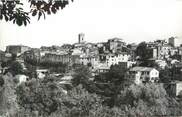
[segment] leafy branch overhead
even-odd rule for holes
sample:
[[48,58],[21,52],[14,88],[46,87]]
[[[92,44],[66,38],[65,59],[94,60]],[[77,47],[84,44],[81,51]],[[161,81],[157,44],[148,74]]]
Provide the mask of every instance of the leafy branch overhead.
[[[65,6],[69,4],[70,0],[50,0],[46,1],[42,0],[30,0],[26,1],[29,5],[30,3],[30,7],[29,11],[25,11],[24,6],[24,1],[23,4],[21,0],[1,0],[0,3],[0,20],[5,20],[6,22],[11,21],[15,24],[15,23],[19,26],[25,25],[26,26],[29,22],[30,24],[30,15],[34,16],[38,16],[38,20],[40,20],[41,17],[44,17],[45,20],[46,14],[48,15],[52,14],[56,14],[58,10],[65,8]],[[72,3],[74,1],[72,0],[71,0]]]

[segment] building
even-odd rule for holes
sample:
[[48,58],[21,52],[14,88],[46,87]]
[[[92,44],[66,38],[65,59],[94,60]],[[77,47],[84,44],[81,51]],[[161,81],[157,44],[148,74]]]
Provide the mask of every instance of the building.
[[11,53],[5,53],[1,55],[5,55],[1,57],[3,58],[1,58],[3,62],[4,60],[6,62],[15,58],[13,56]]
[[96,43],[96,47],[100,48],[104,46],[106,42],[99,42],[101,43]]
[[3,69],[0,63],[0,74],[4,73],[3,72]]
[[83,54],[83,49],[79,48],[75,48],[71,50],[71,54],[74,55],[79,55]]
[[40,61],[41,57],[40,50],[38,49],[31,49],[31,50],[24,52],[24,60],[28,61],[29,60],[38,61],[36,62]]
[[41,61],[52,62],[60,62],[64,64],[70,63],[71,59],[70,55],[68,54],[56,53],[50,52],[52,53],[46,53],[44,57],[41,58]]
[[24,53],[25,52],[31,49],[30,47],[22,45],[10,45],[6,47],[6,53],[9,53],[17,55],[17,56]]
[[26,75],[19,74],[15,76],[16,80],[17,78],[19,82],[18,85],[22,83],[22,82],[26,82],[28,78]]
[[84,33],[80,33],[78,36],[78,43],[85,43],[85,34]]
[[182,63],[176,60],[173,60],[172,69],[172,79],[175,80],[182,80],[182,72],[181,71],[182,67]]
[[99,56],[95,55],[81,55],[80,58],[80,62],[82,65],[86,65],[94,68],[98,65],[100,61],[99,60]]
[[92,43],[86,43],[85,46],[87,48],[91,48],[89,49],[96,47],[96,45]]
[[121,62],[128,62],[129,61],[131,56],[127,53],[126,52],[122,52],[120,53],[114,54],[110,54],[106,55],[106,62],[109,67],[112,65],[115,65],[120,63]]
[[182,39],[181,39],[177,37],[171,37],[168,39],[168,43],[172,46],[175,47],[179,47],[182,43]]
[[134,67],[130,69],[129,72],[129,77],[133,79],[134,79],[135,84],[139,84],[149,82],[153,82],[153,83],[158,81],[159,79],[159,71],[154,68],[148,67]]
[[182,81],[173,81],[173,82],[165,84],[164,85],[164,89],[165,87],[166,91],[169,95],[170,96],[175,96],[173,97],[177,96],[182,95]]
[[122,49],[123,46],[127,46],[126,45],[123,41],[123,39],[117,38],[113,38],[108,40],[109,50],[113,53],[117,52],[118,49]]
[[68,49],[69,50],[73,48],[74,47],[70,44],[63,44],[61,47],[64,49]]
[[136,52],[135,52],[137,48],[138,45],[134,43],[130,44],[127,45],[128,52],[131,56],[131,60],[134,61],[135,61],[136,57]]
[[159,55],[161,59],[168,58],[169,58],[170,54],[171,51],[173,47],[171,45],[167,44],[166,44],[162,46],[160,51],[160,55]]
[[178,54],[182,56],[182,47],[178,47]]
[[167,67],[167,62],[164,60],[156,60],[155,63],[157,63],[157,64],[160,68],[165,69],[166,65]]
[[54,46],[41,46],[40,50],[43,51],[56,52],[60,47],[61,49],[61,47],[53,45]]
[[149,57],[150,55],[150,58],[157,59],[158,57],[157,49],[153,47],[151,48],[149,48],[147,49],[148,53]]
[[99,75],[99,74],[108,72],[110,70],[110,66],[109,68],[106,64],[102,63],[100,63],[93,69],[92,70],[92,76],[94,76]]
[[182,47],[179,47],[178,50],[178,54],[181,58],[181,60],[180,60],[182,63]]
[[0,64],[3,60],[4,62],[5,56],[5,52],[4,52],[0,50]]
[[81,64],[80,61],[80,55],[71,55],[71,61],[70,65],[76,65]]
[[42,79],[46,77],[46,76],[49,72],[49,70],[47,69],[37,69],[36,72],[38,78]]

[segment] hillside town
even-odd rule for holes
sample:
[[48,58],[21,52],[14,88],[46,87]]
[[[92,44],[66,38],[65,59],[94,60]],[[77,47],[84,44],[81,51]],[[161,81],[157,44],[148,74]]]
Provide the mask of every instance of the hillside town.
[[[115,96],[112,103],[113,97],[112,95],[119,95],[118,91],[127,87],[135,85],[135,87],[139,86],[145,86],[145,84],[149,84],[150,88],[154,88],[157,85],[162,85],[168,95],[174,98],[182,96],[182,45],[180,42],[181,40],[176,37],[171,37],[167,39],[162,40],[158,39],[154,41],[148,42],[140,42],[139,44],[131,43],[127,43],[123,40],[125,39],[117,38],[108,39],[107,42],[91,43],[86,41],[85,34],[81,32],[78,36],[78,42],[73,44],[64,44],[61,46],[54,45],[49,47],[45,46],[41,46],[40,48],[33,48],[23,45],[8,45],[5,51],[0,51],[0,75],[6,79],[6,77],[13,77],[17,83],[17,87],[21,87],[25,83],[25,87],[29,87],[31,91],[35,91],[30,88],[28,84],[35,81],[37,82],[44,83],[46,82],[42,82],[50,77],[54,79],[56,83],[55,86],[58,85],[62,88],[58,90],[61,91],[66,95],[69,91],[69,87],[73,87],[82,84],[84,88],[90,92],[105,96],[104,102],[111,106],[115,106],[116,102]],[[27,96],[32,95],[26,91],[23,93],[28,93]],[[3,85],[5,81],[1,81],[1,85]],[[28,106],[33,105],[30,102]],[[26,101],[21,104],[28,103]],[[26,108],[31,108],[29,107],[23,107]],[[23,98],[25,98],[23,94]],[[47,86],[46,84],[43,85]]]
[[[139,84],[147,82],[160,83],[160,71],[169,68],[174,68],[173,73],[170,77],[171,77],[169,84],[173,85],[175,84],[176,89],[175,93],[177,96],[182,89],[182,46],[179,39],[172,37],[168,39],[160,40],[156,40],[152,42],[143,42],[145,48],[142,48],[142,43],[137,45],[136,43],[126,44],[123,39],[119,38],[114,38],[110,39],[106,42],[92,43],[86,42],[85,35],[83,32],[78,35],[78,42],[73,44],[63,44],[62,46],[58,46],[54,45],[49,47],[43,46],[39,48],[32,48],[27,46],[21,45],[11,45],[7,46],[5,51],[0,51],[0,62],[1,64],[0,69],[0,73],[3,74],[7,73],[8,66],[2,64],[8,61],[14,59],[22,65],[24,70],[28,69],[25,63],[29,63],[36,64],[36,73],[38,78],[44,78],[46,73],[54,75],[68,76],[71,72],[73,66],[81,65],[88,66],[92,74],[92,78],[102,73],[108,72],[111,66],[116,65],[120,65],[127,69],[126,75],[127,73],[131,79],[132,78],[135,84]],[[55,71],[51,72],[49,68],[45,66],[41,67],[38,63],[47,63],[54,63],[64,65],[64,71]],[[142,61],[146,61],[147,64],[142,65]],[[16,74],[20,76],[23,74]],[[141,46],[142,50],[139,50]],[[24,77],[27,78],[28,76]]]

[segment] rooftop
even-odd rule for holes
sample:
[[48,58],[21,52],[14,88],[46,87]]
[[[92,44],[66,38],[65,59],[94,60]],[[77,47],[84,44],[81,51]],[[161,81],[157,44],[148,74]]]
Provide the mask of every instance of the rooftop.
[[134,67],[129,70],[131,71],[150,71],[156,68],[148,67]]

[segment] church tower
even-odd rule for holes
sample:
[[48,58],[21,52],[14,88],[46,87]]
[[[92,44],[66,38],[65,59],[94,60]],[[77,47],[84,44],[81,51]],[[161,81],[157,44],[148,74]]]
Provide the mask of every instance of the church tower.
[[84,33],[80,33],[78,36],[78,43],[85,43],[84,37],[85,39],[85,34]]

